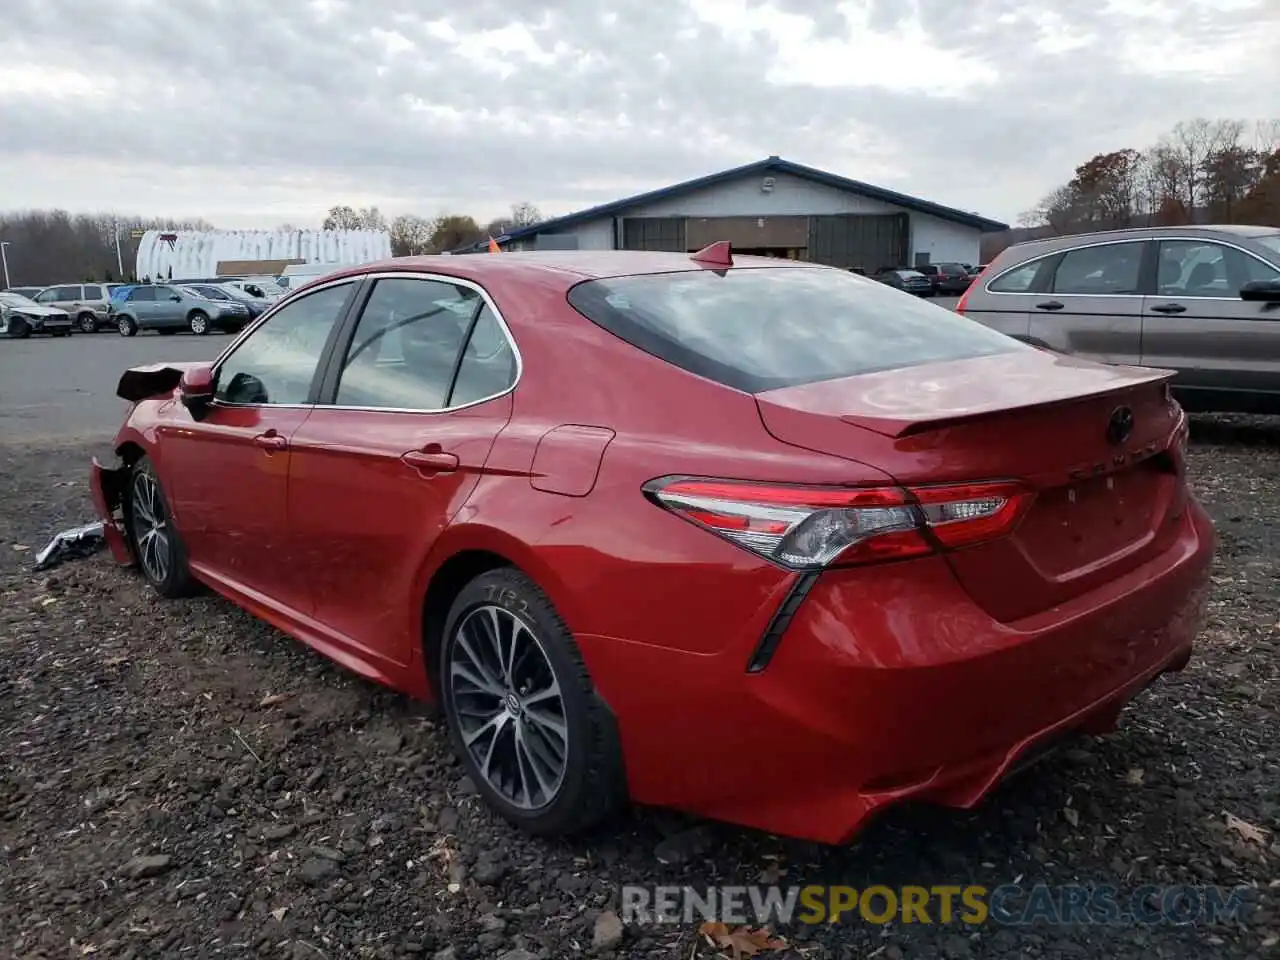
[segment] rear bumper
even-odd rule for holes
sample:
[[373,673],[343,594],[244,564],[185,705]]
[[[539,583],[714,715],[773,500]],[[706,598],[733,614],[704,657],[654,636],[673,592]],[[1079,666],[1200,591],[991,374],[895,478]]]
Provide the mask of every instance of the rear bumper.
[[1197,504],[1188,513],[1175,546],[1140,569],[1073,602],[1028,619],[1004,625],[988,617],[963,591],[942,557],[824,574],[797,610],[771,662],[760,674],[745,674],[746,655],[628,666],[631,683],[645,682],[647,672],[662,689],[673,718],[636,718],[618,710],[633,792],[637,801],[674,806],[768,831],[832,843],[847,842],[877,811],[910,799],[968,808],[982,800],[1002,778],[1054,741],[1074,733],[1103,733],[1113,729],[1123,706],[1161,673],[1183,669],[1203,621],[1214,535],[1208,517]]
[[116,563],[123,565],[132,565],[134,560],[124,532],[123,499],[129,474],[129,468],[122,463],[111,466],[103,465],[96,456],[92,461],[90,481],[91,496],[99,519],[103,522],[104,538]]

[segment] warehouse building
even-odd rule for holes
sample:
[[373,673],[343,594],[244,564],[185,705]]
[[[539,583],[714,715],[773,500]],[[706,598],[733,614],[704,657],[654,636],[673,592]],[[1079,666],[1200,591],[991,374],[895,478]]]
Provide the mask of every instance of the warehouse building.
[[[774,157],[522,228],[494,238],[503,250],[651,250],[691,252],[718,240],[729,240],[738,253],[780,256],[872,272],[880,267],[952,261],[979,264],[982,233],[1009,229],[1003,223]],[[484,252],[487,240],[453,252]]]

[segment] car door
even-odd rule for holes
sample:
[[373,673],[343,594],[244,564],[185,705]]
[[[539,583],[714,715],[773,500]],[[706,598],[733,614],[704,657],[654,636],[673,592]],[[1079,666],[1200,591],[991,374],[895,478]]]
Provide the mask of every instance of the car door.
[[420,641],[415,586],[427,552],[475,488],[497,435],[509,421],[518,366],[516,350],[492,303],[473,285],[449,278],[399,275],[377,278],[327,381],[325,399],[293,436],[289,512],[313,591],[315,618],[363,656],[402,664],[410,661]]
[[1104,362],[1128,364],[1140,364],[1143,305],[1143,259],[1150,255],[1151,241],[1139,239],[1105,243],[1095,243],[1067,250],[1057,256],[1053,274],[1044,295],[1030,298],[1028,335],[1030,340],[1061,351]]
[[1240,299],[1239,292],[1244,283],[1256,280],[1280,280],[1280,268],[1232,244],[1205,239],[1160,239],[1154,293],[1143,301],[1142,363],[1178,371],[1174,384],[1181,391],[1201,394],[1280,393],[1280,311],[1274,305]]
[[126,295],[119,311],[132,317],[139,329],[146,329],[151,325],[155,306],[155,288],[149,285],[143,285],[134,288]]
[[973,288],[964,302],[963,315],[1018,340],[1046,347],[1049,343],[1031,338],[1031,314],[1036,304],[1045,302],[1044,292],[1049,288],[1059,258],[1055,254],[1020,263],[1003,270],[980,287]]
[[154,285],[155,299],[151,314],[152,321],[151,326],[158,328],[186,327],[186,307],[183,296],[177,288],[165,285]]
[[67,311],[73,314],[81,304],[81,286],[65,285],[64,286],[52,287],[40,292],[34,299],[43,306],[53,307]]
[[293,556],[287,511],[290,439],[311,413],[320,368],[358,283],[348,279],[319,289],[276,311],[235,344],[215,364],[215,397],[201,418],[177,418],[164,422],[160,440],[162,473],[192,565],[201,572],[274,606],[305,614],[311,606],[311,592]]

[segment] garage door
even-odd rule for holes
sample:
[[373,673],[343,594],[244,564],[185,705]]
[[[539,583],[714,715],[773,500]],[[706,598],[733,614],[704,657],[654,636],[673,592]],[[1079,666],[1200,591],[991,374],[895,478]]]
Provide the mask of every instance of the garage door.
[[856,215],[852,214],[815,216],[810,218],[808,259],[813,262],[848,268],[858,268],[869,274],[882,267],[907,264],[909,229],[908,214],[902,213],[879,215]]
[[687,252],[685,226],[685,218],[626,218],[623,222],[623,248],[630,250],[644,250],[674,252]]

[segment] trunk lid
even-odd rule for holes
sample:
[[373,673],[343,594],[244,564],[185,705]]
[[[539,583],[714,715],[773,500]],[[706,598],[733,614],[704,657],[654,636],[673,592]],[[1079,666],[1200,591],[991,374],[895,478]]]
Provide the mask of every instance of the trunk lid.
[[1166,395],[1171,371],[1097,364],[1043,351],[1021,351],[1011,354],[905,368],[760,393],[757,402],[765,429],[784,443],[864,462],[886,472],[902,485],[1012,479],[1027,482],[1037,494],[1019,526],[1005,538],[946,554],[953,571],[969,594],[996,619],[1007,622],[1042,612],[1110,581],[1168,548],[1175,537],[1186,497],[1180,439],[1186,429],[1181,410]]

